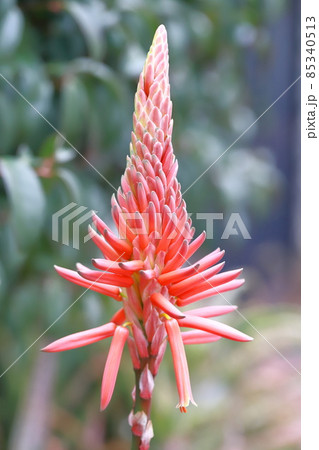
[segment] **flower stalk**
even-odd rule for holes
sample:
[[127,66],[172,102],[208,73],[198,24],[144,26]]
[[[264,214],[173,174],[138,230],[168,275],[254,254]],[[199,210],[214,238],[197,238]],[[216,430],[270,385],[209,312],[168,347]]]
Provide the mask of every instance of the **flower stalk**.
[[[171,350],[179,399],[177,407],[185,413],[190,402],[196,405],[192,393],[186,355],[184,346],[218,341],[223,338],[244,342],[252,339],[247,335],[210,318],[232,312],[237,308],[231,305],[203,307],[186,311],[180,309],[201,299],[208,298],[239,287],[245,281],[237,278],[241,273],[241,269],[222,273],[224,252],[218,248],[191,265],[188,260],[199,250],[206,238],[205,232],[194,239],[195,230],[187,213],[185,202],[182,198],[181,187],[176,178],[178,166],[172,147],[172,106],[168,73],[168,47],[165,27],[161,25],[157,30],[138,83],[133,118],[133,129],[126,169],[116,196],[112,197],[112,216],[117,232],[108,227],[97,215],[93,214],[94,228],[89,228],[90,236],[103,256],[91,260],[95,270],[78,263],[76,271],[56,266],[57,272],[67,280],[112,298],[122,305],[108,323],[99,327],[62,338],[42,350],[49,352],[68,350],[108,338],[112,339],[102,379],[101,406],[102,411],[109,405],[115,385],[121,357],[126,344],[130,353],[136,381],[132,394],[133,408],[129,416],[133,439],[132,449],[148,450],[154,433],[151,418],[151,403],[155,380],[168,343]],[[191,331],[181,331],[190,327]]]

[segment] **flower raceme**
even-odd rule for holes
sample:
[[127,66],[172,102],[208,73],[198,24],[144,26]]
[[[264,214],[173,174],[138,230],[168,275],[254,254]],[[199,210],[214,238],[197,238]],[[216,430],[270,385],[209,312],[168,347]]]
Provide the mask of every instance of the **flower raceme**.
[[[181,194],[181,187],[176,178],[178,166],[173,151],[171,138],[173,125],[168,74],[168,47],[165,27],[161,25],[157,30],[140,77],[135,98],[135,111],[133,115],[133,129],[127,166],[116,196],[112,196],[112,216],[119,234],[114,233],[97,215],[93,214],[93,221],[95,228],[89,227],[90,236],[104,257],[91,260],[96,270],[77,264],[77,271],[56,267],[57,273],[71,282],[113,298],[121,304],[121,308],[107,324],[59,339],[42,350],[49,352],[63,351],[79,347],[112,337],[102,381],[101,409],[107,408],[112,395],[123,349],[127,342],[136,376],[136,385],[133,393],[134,407],[129,418],[133,434],[138,441],[138,448],[147,449],[153,434],[150,418],[150,404],[154,382],[168,342],[171,349],[179,399],[178,407],[184,412],[191,401],[194,405],[184,345],[213,342],[223,338],[239,341],[249,341],[253,338],[211,318],[232,312],[236,306],[211,306],[185,311],[178,309],[195,302],[240,287],[245,281],[237,278],[242,270],[222,271],[224,252],[218,248],[193,264],[188,261],[206,240],[204,232],[194,239],[194,230]],[[188,327],[192,331],[181,331]]]

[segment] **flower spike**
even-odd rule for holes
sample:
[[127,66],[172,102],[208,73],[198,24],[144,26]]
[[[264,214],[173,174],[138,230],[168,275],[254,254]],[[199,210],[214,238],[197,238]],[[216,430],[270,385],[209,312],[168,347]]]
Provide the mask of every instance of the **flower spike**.
[[[121,307],[108,324],[59,339],[43,349],[47,352],[63,351],[89,344],[113,336],[103,375],[101,395],[101,409],[105,409],[109,403],[114,389],[122,353],[127,342],[136,378],[136,384],[133,396],[133,409],[129,417],[129,423],[139,450],[147,450],[154,433],[150,416],[151,399],[155,380],[168,343],[171,349],[179,399],[178,407],[184,413],[190,402],[194,404],[184,346],[218,341],[223,338],[239,341],[250,341],[250,336],[210,318],[232,312],[237,308],[231,305],[215,306],[210,305],[185,311],[179,308],[239,287],[245,282],[237,278],[242,270],[224,271],[224,252],[218,248],[192,264],[188,260],[202,247],[206,239],[205,231],[194,239],[195,230],[187,213],[186,204],[182,197],[181,186],[177,179],[178,164],[173,152],[172,139],[173,124],[168,73],[168,49],[166,29],[162,24],[156,32],[139,79],[134,102],[133,129],[131,136],[130,151],[121,185],[111,200],[111,210],[116,232],[93,212],[92,219],[95,228],[89,227],[89,234],[98,251],[98,255],[92,259],[93,269],[78,263],[76,271],[56,266],[57,272],[64,278],[76,284],[121,302]],[[180,331],[185,327],[192,328],[188,331]]]

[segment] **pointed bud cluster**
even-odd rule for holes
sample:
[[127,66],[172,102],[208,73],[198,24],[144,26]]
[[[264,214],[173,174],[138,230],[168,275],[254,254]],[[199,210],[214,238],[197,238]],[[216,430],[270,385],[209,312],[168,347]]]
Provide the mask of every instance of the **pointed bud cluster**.
[[[224,252],[218,248],[191,265],[189,260],[203,244],[207,235],[203,233],[193,240],[195,230],[186,210],[186,205],[181,194],[181,187],[176,178],[178,166],[172,148],[172,106],[168,73],[168,47],[165,27],[161,25],[157,30],[140,77],[135,98],[135,111],[133,115],[133,129],[127,166],[116,196],[112,196],[112,215],[118,234],[114,233],[97,215],[93,215],[94,230],[91,226],[88,232],[103,256],[92,260],[95,271],[78,263],[76,271],[55,267],[59,274],[71,282],[109,296],[122,303],[123,307],[109,324],[61,339],[46,347],[45,351],[59,351],[86,345],[108,337],[113,336],[103,376],[101,402],[102,409],[108,405],[112,394],[123,348],[127,341],[135,372],[138,376],[136,392],[145,404],[151,398],[156,376],[168,341],[172,352],[179,399],[178,406],[183,413],[193,400],[184,345],[217,341],[221,337],[238,341],[248,341],[252,339],[243,333],[210,318],[234,311],[234,306],[210,306],[185,312],[177,308],[240,287],[245,280],[237,279],[242,270],[222,272]],[[148,411],[138,410],[130,414],[130,423],[134,434],[140,437],[140,448],[148,448],[153,431]],[[183,327],[192,328],[192,331],[180,331]]]
[[147,414],[143,411],[138,411],[135,415],[132,410],[130,414],[128,420],[132,430],[133,435],[140,438],[139,450],[148,450],[149,448],[150,442],[154,435],[152,423],[148,418]]

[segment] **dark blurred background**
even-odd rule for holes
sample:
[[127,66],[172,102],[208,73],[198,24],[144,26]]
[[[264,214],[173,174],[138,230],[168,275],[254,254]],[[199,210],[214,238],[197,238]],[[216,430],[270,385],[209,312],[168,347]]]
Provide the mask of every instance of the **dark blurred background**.
[[[71,148],[70,143],[117,188],[124,169],[130,136],[134,94],[139,74],[156,27],[163,22],[167,28],[170,48],[170,74],[175,128],[173,141],[180,168],[178,176],[184,190],[238,138],[299,76],[299,2],[295,0],[204,0],[200,1],[94,0],[79,1],[1,0],[0,7],[0,241],[1,374],[31,345],[35,343],[0,379],[0,447],[11,450],[129,449],[130,432],[127,422],[134,380],[129,356],[125,352],[113,399],[107,411],[99,413],[100,382],[108,346],[106,342],[57,355],[41,354],[39,350],[47,343],[61,336],[107,322],[117,307],[113,301],[89,291],[51,327],[53,323],[84,290],[57,277],[52,264],[73,268],[78,260],[88,265],[97,252],[92,243],[81,244],[79,250],[52,240],[52,215],[71,202],[96,210],[102,218],[110,221],[110,198],[114,190]],[[204,252],[219,246],[226,249],[226,268],[244,267],[245,285],[237,292],[226,294],[228,300],[239,305],[242,316],[235,313],[226,322],[255,337],[254,343],[244,344],[223,341],[187,349],[194,395],[199,406],[182,415],[175,408],[177,397],[171,358],[167,353],[157,378],[153,405],[154,449],[253,450],[296,450],[300,448],[299,411],[299,240],[300,220],[299,193],[299,81],[218,160],[208,172],[184,194],[190,213],[222,213],[225,219],[214,222],[214,240],[208,240]],[[239,233],[222,240],[223,231],[232,213],[239,213],[251,236],[249,241]],[[65,141],[5,80],[9,81],[69,142]],[[198,234],[206,223],[194,217]],[[81,225],[82,238],[86,235],[87,222]]]

